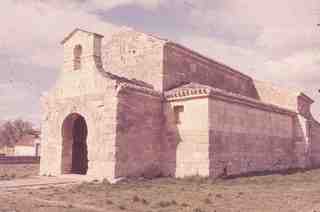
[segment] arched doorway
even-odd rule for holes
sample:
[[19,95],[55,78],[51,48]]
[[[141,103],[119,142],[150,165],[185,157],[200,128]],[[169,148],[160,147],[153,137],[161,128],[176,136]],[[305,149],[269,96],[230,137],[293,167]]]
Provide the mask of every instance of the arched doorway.
[[84,175],[87,173],[88,165],[87,138],[88,131],[86,122],[83,116],[76,113],[72,113],[66,117],[62,125],[62,137],[63,141],[62,152],[62,174],[80,174]]

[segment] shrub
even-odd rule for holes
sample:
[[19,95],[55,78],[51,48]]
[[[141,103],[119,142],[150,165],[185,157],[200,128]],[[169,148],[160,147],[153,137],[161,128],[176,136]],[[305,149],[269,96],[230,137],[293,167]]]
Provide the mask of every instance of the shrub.
[[190,206],[186,203],[182,203],[181,206],[184,207],[188,207]]
[[112,201],[107,199],[106,202],[108,205],[112,205],[114,203]]
[[167,201],[161,201],[157,204],[161,207],[164,208],[165,207],[169,207],[171,204],[171,202]]
[[148,205],[149,204],[147,200],[143,199],[141,199],[141,202],[146,205]]
[[133,202],[139,202],[140,200],[140,198],[139,197],[135,195],[133,198]]
[[207,198],[203,201],[207,204],[211,204],[213,202],[208,198]]
[[120,205],[119,208],[121,210],[126,210],[126,207],[122,205]]
[[195,212],[204,212],[206,211],[200,208],[196,208],[192,211]]

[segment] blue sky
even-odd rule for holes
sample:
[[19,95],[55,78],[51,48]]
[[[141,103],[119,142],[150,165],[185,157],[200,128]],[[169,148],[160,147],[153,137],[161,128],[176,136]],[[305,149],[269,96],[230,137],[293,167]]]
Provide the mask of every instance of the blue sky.
[[122,25],[158,35],[180,43],[214,59],[233,67],[257,79],[270,81],[279,86],[299,88],[315,100],[312,110],[315,117],[320,119],[320,95],[317,91],[320,87],[320,27],[315,27],[320,21],[320,1],[316,0],[303,1],[299,0],[271,0],[267,1],[247,0],[90,0],[27,0],[1,0],[0,5],[0,68],[1,72],[0,83],[0,119],[8,119],[20,117],[39,124],[40,112],[39,100],[41,93],[45,92],[54,84],[62,64],[62,49],[59,43],[69,32],[78,27],[106,35],[105,40]]

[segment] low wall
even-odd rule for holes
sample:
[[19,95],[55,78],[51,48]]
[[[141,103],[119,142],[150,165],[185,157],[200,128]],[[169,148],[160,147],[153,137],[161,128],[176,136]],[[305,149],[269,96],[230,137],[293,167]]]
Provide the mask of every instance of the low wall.
[[6,164],[39,164],[40,162],[40,157],[30,156],[0,156],[0,166]]

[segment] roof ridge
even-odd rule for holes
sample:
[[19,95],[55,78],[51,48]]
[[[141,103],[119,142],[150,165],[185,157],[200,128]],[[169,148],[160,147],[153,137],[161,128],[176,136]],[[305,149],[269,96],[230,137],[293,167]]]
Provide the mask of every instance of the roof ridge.
[[63,44],[71,38],[75,33],[79,31],[84,32],[89,34],[98,36],[99,37],[104,37],[104,36],[98,33],[92,32],[79,28],[76,28],[68,34],[67,35],[60,43]]

